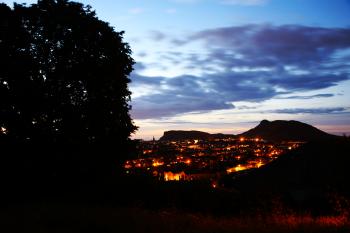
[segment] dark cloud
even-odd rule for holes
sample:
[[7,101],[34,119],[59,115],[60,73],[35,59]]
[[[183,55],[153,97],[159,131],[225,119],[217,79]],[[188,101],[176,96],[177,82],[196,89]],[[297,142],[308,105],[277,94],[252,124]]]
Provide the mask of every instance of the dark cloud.
[[196,42],[200,41],[204,42],[209,54],[207,60],[198,62],[195,64],[202,67],[204,62],[214,63],[230,70],[235,67],[260,68],[270,69],[270,73],[280,76],[284,76],[289,74],[296,75],[308,72],[318,76],[337,73],[337,76],[348,75],[350,71],[350,67],[346,55],[335,58],[337,52],[350,48],[350,28],[330,28],[310,27],[294,25],[277,26],[267,25],[244,25],[246,26],[229,27],[206,30],[195,33],[187,38],[186,43]]
[[346,109],[347,108],[340,107],[336,107],[334,108],[300,108],[282,109],[275,110],[271,111],[274,113],[278,113],[295,114],[300,114],[304,113],[311,114],[322,114],[339,113],[343,113]]
[[160,55],[160,59],[163,61],[165,61],[165,60],[170,62],[171,64],[175,65],[179,64],[183,61],[183,57],[181,55],[177,55],[173,53],[168,53]]
[[237,109],[242,110],[251,110],[259,108],[256,106],[248,106],[244,105],[242,106],[238,106]]
[[189,42],[184,39],[173,39],[172,38],[171,43],[176,46],[180,46],[184,45],[188,43]]
[[225,103],[220,100],[216,100],[195,98],[190,96],[179,97],[175,97],[171,95],[157,94],[150,99],[140,99],[135,101],[133,105],[132,114],[136,119],[144,119],[165,117],[174,116],[178,114],[191,112],[195,111],[208,112],[206,111],[225,109],[229,109],[234,107],[233,105]]
[[[296,25],[275,26],[269,25],[246,25],[240,26],[204,30],[182,38],[172,40],[173,45],[180,46],[191,43],[203,43],[204,49],[201,54],[181,52],[162,54],[159,60],[166,60],[173,64],[181,64],[188,69],[203,70],[202,76],[184,75],[172,78],[158,77],[145,77],[134,72],[132,76],[132,88],[142,85],[148,88],[149,93],[133,99],[133,117],[138,118],[153,118],[169,116],[183,113],[233,108],[232,102],[239,101],[257,102],[273,98],[281,94],[291,94],[296,91],[307,91],[318,90],[337,85],[341,82],[349,79],[350,67],[346,55],[339,53],[350,48],[350,28],[331,28],[311,27]],[[300,112],[309,113],[331,113],[343,111],[339,108],[330,108],[326,109],[283,109],[275,112],[282,113],[296,113]],[[319,94],[310,96],[296,96],[286,97],[290,99],[306,99],[332,97],[334,94]],[[166,35],[160,33],[154,33],[154,38],[163,39]],[[142,65],[136,69],[142,69]]]
[[136,87],[142,85],[147,85],[151,86],[155,88],[160,88],[161,82],[166,78],[162,77],[149,77],[136,74],[138,73],[133,72],[131,76],[132,84],[131,82],[131,87]]
[[178,114],[190,112],[206,111],[235,108],[231,102],[236,101],[260,101],[268,99],[278,94],[271,86],[267,86],[252,84],[245,84],[246,75],[233,75],[228,73],[224,74],[208,75],[204,77],[190,76],[181,76],[172,78],[156,77],[147,77],[136,74],[132,74],[132,80],[131,89],[143,85],[148,87],[151,92],[150,94],[133,99],[132,103],[133,107],[132,113],[135,118],[140,119],[153,118],[171,116]]
[[153,30],[149,32],[150,36],[151,39],[156,41],[160,41],[164,40],[167,36],[167,35],[159,31]]
[[[233,72],[221,73],[209,75],[201,77],[185,75],[171,78],[159,77],[147,77],[133,73],[131,88],[143,85],[150,90],[150,94],[133,99],[133,118],[141,119],[164,117],[172,116],[183,113],[201,111],[207,111],[233,108],[232,102],[239,101],[258,102],[272,98],[287,92],[278,92],[270,79],[260,72],[237,73]],[[331,97],[334,94],[319,94],[310,96],[292,96],[286,98],[293,99],[306,99]],[[284,85],[289,87],[289,89],[300,89],[299,85],[292,85],[289,79],[287,83],[279,82],[280,86]],[[320,82],[315,86],[319,87],[319,83],[323,83],[323,76],[318,77],[312,76]],[[302,88],[318,89],[311,85],[307,85]]]
[[147,53],[143,51],[144,52],[140,52],[136,55],[143,58],[147,56],[148,54]]
[[146,67],[143,63],[140,62],[136,62],[133,67],[136,73],[137,72],[144,70]]
[[284,74],[284,76],[277,76],[269,78],[268,81],[271,85],[275,85],[284,88],[288,90],[314,90],[321,89],[337,85],[340,81],[344,81],[349,79],[349,75],[345,73],[341,74],[326,74],[326,75],[314,73],[313,74],[301,75],[296,75]]
[[333,94],[317,94],[317,95],[301,96],[294,96],[282,97],[278,97],[278,99],[307,99],[322,98],[327,98],[332,97],[335,95]]
[[232,104],[227,102],[227,98],[222,98],[221,94],[213,93],[207,93],[200,85],[199,78],[194,76],[182,76],[174,78],[152,77],[146,77],[134,74],[132,77],[133,82],[131,88],[142,85],[147,86],[152,93],[148,95],[133,99],[132,103],[133,107],[132,113],[135,118],[142,119],[172,116],[177,114],[189,112],[206,111],[222,109],[227,109],[235,107]]
[[[227,125],[228,127],[232,127],[233,125],[233,123],[232,122],[214,121],[207,121],[203,122],[193,121],[188,121],[180,120],[174,119],[176,120],[160,120],[156,121],[148,120],[147,123],[151,123],[159,125],[164,124],[170,125],[168,124],[177,125],[182,125],[186,124],[193,125],[199,125],[208,126],[219,125],[217,126]],[[251,124],[251,121],[247,122],[240,122],[240,124]],[[254,123],[259,123],[259,121],[254,121]]]
[[273,61],[278,63],[289,64],[295,64],[299,65],[301,61],[306,61],[310,64],[328,59],[330,54],[338,49],[342,49],[350,46],[350,29],[346,28],[331,28],[311,27],[296,25],[273,26],[271,25],[245,25],[243,26],[220,28],[201,31],[188,37],[187,42],[192,42],[197,40],[201,40],[205,41],[207,46],[214,48],[224,48],[241,54],[248,59],[253,59],[260,58],[268,64]]

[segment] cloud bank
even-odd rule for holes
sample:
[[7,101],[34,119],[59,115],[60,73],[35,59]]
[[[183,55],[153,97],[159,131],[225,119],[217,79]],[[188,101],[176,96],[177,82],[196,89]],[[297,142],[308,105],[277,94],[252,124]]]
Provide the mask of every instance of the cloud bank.
[[[347,59],[350,53],[350,28],[333,28],[311,27],[296,25],[275,26],[271,25],[245,25],[240,26],[210,29],[193,33],[182,38],[173,38],[163,33],[154,33],[154,38],[171,41],[172,46],[183,47],[193,43],[200,44],[203,49],[202,53],[192,53],[180,52],[164,54],[162,59],[167,60],[173,64],[185,64],[188,69],[198,69],[203,72],[199,75],[182,75],[170,78],[164,77],[148,77],[140,75],[139,70],[147,68],[143,64],[139,64],[132,76],[131,88],[137,98],[133,98],[133,116],[137,119],[141,119],[165,117],[185,113],[234,108],[233,102],[238,101],[258,102],[277,97],[281,94],[292,94],[297,91],[304,91],[319,90],[337,85],[338,83],[349,79],[350,65]],[[294,99],[308,99],[326,97],[333,97],[331,93],[308,96],[291,96],[285,98]],[[282,112],[289,113],[302,112],[303,109],[287,109]],[[304,109],[306,113],[318,113]],[[330,111],[338,109],[325,109],[325,113]],[[138,93],[140,89],[147,90],[143,93]]]
[[340,107],[335,107],[333,108],[298,108],[284,109],[280,109],[271,111],[271,112],[276,113],[295,114],[322,114],[339,113],[348,113],[343,111],[346,111],[346,108]]

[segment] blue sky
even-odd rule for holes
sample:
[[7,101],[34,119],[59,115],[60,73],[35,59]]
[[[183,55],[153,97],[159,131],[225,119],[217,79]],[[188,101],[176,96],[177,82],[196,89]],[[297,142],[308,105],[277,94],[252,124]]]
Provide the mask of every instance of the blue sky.
[[[110,23],[118,31],[125,30],[125,39],[130,45],[137,63],[131,77],[132,104],[133,108],[131,114],[140,128],[133,137],[147,139],[160,137],[165,130],[178,129],[194,129],[210,132],[239,133],[254,126],[263,119],[299,120],[316,126],[330,133],[350,133],[350,0],[127,0],[81,0],[82,3],[91,5],[99,18]],[[36,1],[19,1],[30,4]],[[10,5],[14,1],[2,1]]]

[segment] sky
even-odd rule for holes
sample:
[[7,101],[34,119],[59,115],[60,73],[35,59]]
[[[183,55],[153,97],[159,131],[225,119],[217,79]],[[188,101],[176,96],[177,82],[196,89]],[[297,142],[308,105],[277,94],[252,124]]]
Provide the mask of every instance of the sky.
[[[80,0],[81,3],[91,5],[101,20],[106,21],[118,31],[125,31],[124,39],[131,47],[136,64],[130,77],[132,81],[129,87],[132,92],[131,101],[132,108],[131,115],[139,129],[132,137],[148,140],[153,137],[158,138],[167,130],[199,130],[214,133],[224,133],[237,134],[255,126],[262,120],[296,120],[311,124],[329,133],[350,135],[350,0],[126,0]],[[37,1],[21,0],[16,2],[30,4]],[[1,1],[11,5],[14,1]]]

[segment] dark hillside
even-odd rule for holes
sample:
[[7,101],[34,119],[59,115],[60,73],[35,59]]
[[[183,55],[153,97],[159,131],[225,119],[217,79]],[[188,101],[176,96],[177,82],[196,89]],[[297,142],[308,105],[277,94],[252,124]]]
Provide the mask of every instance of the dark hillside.
[[345,194],[350,194],[350,188],[349,183],[350,175],[350,171],[348,167],[350,163],[350,139],[345,139],[331,140],[323,143],[311,142],[304,145],[296,150],[283,155],[276,160],[259,169],[247,173],[243,175],[236,175],[235,180],[232,184],[241,189],[254,189],[268,191],[286,192],[297,193],[317,192],[322,191],[333,190],[341,192]]
[[238,136],[249,137],[259,137],[269,141],[288,141],[292,140],[299,141],[316,141],[334,139],[339,136],[332,135],[322,131],[310,125],[301,122],[295,121],[288,121],[278,120],[274,121],[262,120],[258,126],[243,133]]
[[159,139],[162,141],[171,141],[182,140],[201,139],[207,139],[211,138],[211,135],[209,133],[198,131],[190,131],[176,130],[172,130],[170,131],[165,131],[163,136]]

